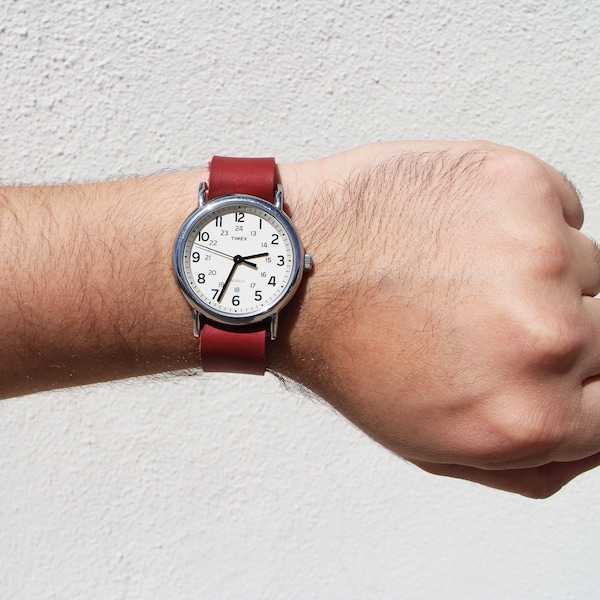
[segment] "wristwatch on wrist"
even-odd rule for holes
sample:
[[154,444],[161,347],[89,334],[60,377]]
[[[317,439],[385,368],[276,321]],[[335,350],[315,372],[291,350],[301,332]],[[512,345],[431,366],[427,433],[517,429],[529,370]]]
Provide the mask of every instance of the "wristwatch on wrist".
[[226,372],[264,374],[266,367],[266,339],[276,340],[278,313],[290,300],[297,290],[304,272],[312,269],[312,259],[304,250],[297,233],[289,218],[283,211],[282,187],[277,182],[274,158],[234,158],[214,156],[210,164],[209,183],[200,183],[198,207],[185,221],[177,237],[174,252],[174,263],[177,280],[184,296],[194,310],[194,334],[199,337],[201,367],[206,372]]

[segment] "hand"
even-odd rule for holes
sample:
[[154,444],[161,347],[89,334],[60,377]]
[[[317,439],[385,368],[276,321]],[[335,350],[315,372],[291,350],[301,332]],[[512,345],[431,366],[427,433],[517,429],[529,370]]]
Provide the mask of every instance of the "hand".
[[597,246],[579,231],[584,218],[576,191],[560,173],[527,153],[485,143],[393,143],[368,146],[312,163],[280,166],[281,175],[295,221],[315,262],[314,273],[307,279],[302,301],[281,317],[281,336],[270,360],[275,370],[294,378],[324,398],[378,442],[430,472],[459,477],[538,498],[550,495],[579,473],[600,464],[600,306],[594,297],[600,290],[600,261]]

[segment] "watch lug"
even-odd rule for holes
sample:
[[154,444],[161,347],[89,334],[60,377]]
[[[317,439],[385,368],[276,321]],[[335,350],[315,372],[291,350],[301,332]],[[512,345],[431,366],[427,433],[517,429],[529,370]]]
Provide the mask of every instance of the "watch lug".
[[206,182],[202,181],[199,186],[198,195],[198,206],[199,208],[203,207],[206,202],[207,191],[208,187]]
[[200,334],[200,332],[204,324],[204,320],[203,315],[201,315],[195,308],[193,312],[194,324],[194,336],[198,338]]
[[283,210],[283,197],[282,186],[281,184],[277,184],[274,197],[274,204],[277,209],[282,210]]
[[278,313],[277,313],[273,315],[272,315],[269,320],[269,330],[270,340],[273,341],[276,339],[278,327]]

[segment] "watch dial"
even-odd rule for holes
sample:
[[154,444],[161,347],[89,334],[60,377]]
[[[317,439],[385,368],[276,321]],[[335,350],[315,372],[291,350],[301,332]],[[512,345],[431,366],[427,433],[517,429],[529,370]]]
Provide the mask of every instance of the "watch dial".
[[236,201],[213,201],[209,209],[201,212],[189,229],[183,241],[181,261],[182,275],[194,297],[195,304],[210,316],[220,316],[233,319],[263,315],[279,304],[295,282],[298,271],[298,251],[295,247],[291,225],[272,208],[259,201]]

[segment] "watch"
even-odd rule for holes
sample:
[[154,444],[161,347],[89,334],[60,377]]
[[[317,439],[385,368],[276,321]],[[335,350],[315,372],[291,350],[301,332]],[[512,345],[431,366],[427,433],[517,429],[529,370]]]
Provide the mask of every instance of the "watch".
[[194,334],[198,337],[201,367],[206,372],[226,372],[264,374],[266,367],[266,342],[277,338],[278,313],[293,297],[299,286],[304,272],[312,269],[312,258],[305,252],[290,218],[284,213],[282,187],[277,181],[275,160],[271,158],[235,158],[214,156],[209,166],[209,182],[200,182],[197,208],[186,219],[177,236],[174,252],[174,264],[177,281],[184,296],[194,310]]

